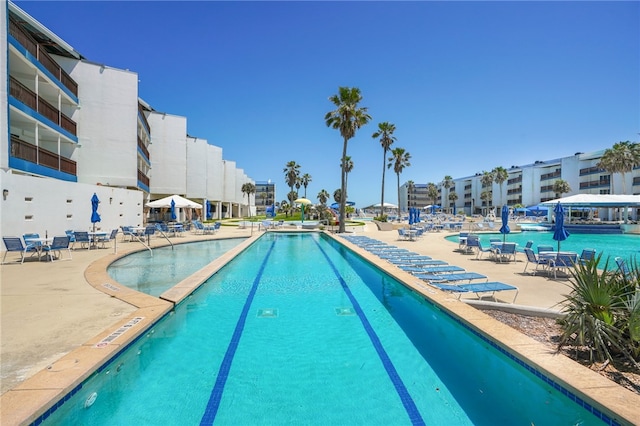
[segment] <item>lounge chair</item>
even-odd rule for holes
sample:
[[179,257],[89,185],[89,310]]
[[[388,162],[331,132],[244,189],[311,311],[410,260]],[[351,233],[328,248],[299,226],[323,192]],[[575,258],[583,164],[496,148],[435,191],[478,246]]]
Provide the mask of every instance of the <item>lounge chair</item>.
[[476,254],[476,259],[478,260],[481,258],[483,253],[489,253],[493,254],[494,252],[492,248],[493,247],[483,247],[481,241],[477,239]]
[[419,273],[440,274],[444,273],[461,272],[466,270],[461,267],[452,265],[430,266],[408,266],[400,265],[399,268],[407,272],[415,273]]
[[531,248],[533,244],[533,240],[529,240],[525,245],[525,246],[521,248],[519,247],[516,248],[517,251],[523,253],[524,253],[524,248]]
[[26,253],[32,253],[32,255],[38,253],[37,249],[33,246],[25,245],[20,237],[3,237],[3,240],[6,250],[3,257],[2,264],[4,264],[6,257],[9,252],[19,252],[21,256],[20,264],[21,262],[21,265],[24,261]]
[[480,299],[482,293],[491,292],[491,296],[493,299],[496,292],[503,291],[515,290],[516,292],[511,303],[514,303],[520,290],[517,287],[507,284],[499,282],[491,282],[472,284],[461,284],[457,285],[453,284],[446,284],[434,282],[429,284],[442,290],[458,293],[458,298],[460,298],[463,293],[467,293],[474,292]]
[[466,254],[472,254],[477,250],[480,243],[479,244],[479,239],[477,235],[470,235],[467,237],[466,244],[464,250],[465,255]]
[[116,229],[113,229],[109,235],[98,237],[96,237],[96,244],[101,244],[102,248],[106,248],[106,244],[116,239],[116,238],[119,231],[116,227]]
[[401,240],[409,240],[409,234],[408,234],[406,229],[402,228],[401,228],[397,230],[398,234],[398,239]]
[[442,274],[416,273],[414,275],[415,277],[429,282],[445,282],[468,281],[484,279],[488,281],[488,277],[485,275],[473,272],[460,272],[458,273],[440,273]]
[[628,267],[624,259],[620,257],[615,257],[615,261],[618,267],[619,272],[623,275],[625,279],[629,280],[633,279],[631,270]]
[[557,271],[562,270],[566,274],[568,268],[573,268],[578,261],[578,255],[574,253],[558,253],[555,258],[549,259],[549,268],[553,270],[554,274],[554,278],[557,278]]
[[55,236],[51,244],[43,246],[43,250],[52,262],[54,259],[54,255],[57,251],[57,258],[60,259],[62,258],[62,250],[66,250],[69,255],[68,260],[72,260],[72,256],[70,248],[70,240],[68,236]]
[[554,251],[554,247],[550,245],[538,245],[537,251],[539,255],[541,252],[552,252]]

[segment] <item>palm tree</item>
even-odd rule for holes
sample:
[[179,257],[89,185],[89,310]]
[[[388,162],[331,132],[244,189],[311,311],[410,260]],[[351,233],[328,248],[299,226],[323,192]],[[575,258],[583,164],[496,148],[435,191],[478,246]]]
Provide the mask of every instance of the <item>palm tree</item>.
[[410,203],[411,197],[412,196],[415,190],[415,183],[411,180],[409,180],[406,185],[407,185],[407,191],[408,207],[411,207],[411,201]]
[[304,188],[304,196],[306,199],[307,195],[307,188],[308,184],[312,181],[312,178],[310,174],[306,173],[302,175],[301,180],[302,184]]
[[483,171],[481,179],[481,183],[483,188],[488,188],[488,190],[483,191],[480,198],[486,203],[487,207],[487,213],[490,205],[491,205],[492,195],[493,197],[492,190],[492,185],[494,181],[494,177],[493,172]]
[[437,203],[438,193],[438,189],[434,182],[429,182],[427,185],[427,197],[431,199],[432,201],[432,205],[436,205]]
[[493,174],[495,183],[499,184],[500,190],[500,204],[502,204],[502,185],[508,178],[508,172],[504,167],[498,166],[493,169],[491,173]]
[[455,209],[455,203],[459,197],[455,191],[453,191],[448,194],[448,198],[450,203],[450,206],[452,202],[454,206]]
[[296,191],[292,190],[287,194],[287,196],[288,200],[291,207],[293,207],[294,203],[294,201],[298,198],[298,194]]
[[241,190],[243,194],[246,194],[248,201],[249,213],[249,217],[251,217],[251,204],[250,195],[255,193],[256,192],[256,188],[254,184],[250,182],[249,182],[242,184]]
[[[336,109],[327,113],[324,118],[327,126],[338,130],[343,138],[343,149],[341,159],[347,158],[347,145],[349,140],[355,136],[357,130],[368,123],[371,118],[368,114],[366,107],[359,107],[358,104],[363,100],[359,88],[339,87],[339,93],[330,97],[329,100],[335,105]],[[346,197],[341,197],[339,212],[340,221],[338,233],[345,233],[345,209]],[[346,172],[344,168],[345,162],[342,160],[341,177],[341,193],[347,194],[346,181]]]
[[488,211],[490,203],[492,196],[492,192],[488,190],[484,191],[483,190],[480,197],[486,204],[487,205],[485,214],[489,212]]
[[410,161],[411,157],[410,153],[406,152],[404,148],[399,147],[391,150],[391,155],[388,159],[388,163],[387,167],[389,168],[393,167],[394,171],[397,175],[397,183],[398,205],[398,217],[401,217],[400,208],[400,175],[404,168],[410,166]]
[[334,191],[333,195],[335,202],[336,202],[340,203],[342,199],[342,192],[340,188],[339,188]]
[[298,176],[296,179],[295,183],[296,191],[297,195],[299,192],[299,190],[302,185],[302,182],[300,177]]
[[280,207],[279,205],[280,210],[284,211],[286,216],[288,217],[288,213],[289,211],[290,205],[286,200],[282,200],[280,203]]
[[285,181],[290,188],[290,192],[293,192],[293,188],[297,181],[300,172],[299,170],[301,166],[294,161],[289,161],[283,171],[285,174]]
[[375,139],[380,138],[380,143],[383,149],[383,157],[382,180],[381,198],[380,209],[380,217],[383,217],[384,211],[384,192],[385,182],[386,160],[387,152],[390,148],[393,142],[397,140],[393,134],[396,128],[394,124],[387,122],[383,122],[378,124],[378,130],[371,137]]
[[[620,173],[622,178],[623,190],[623,194],[626,194],[626,190],[625,173],[631,172],[633,168],[640,165],[640,143],[633,143],[629,141],[615,143],[612,148],[606,149],[597,166],[604,169],[611,174]],[[613,187],[613,182],[611,190],[614,194]]]
[[[345,187],[348,187],[348,177],[349,173],[353,170],[354,165],[353,161],[350,156],[346,156],[344,159],[344,166],[343,168],[345,172]],[[348,192],[345,198],[345,203],[347,198],[348,200]]]
[[326,203],[329,199],[330,198],[330,194],[324,189],[323,189],[317,194],[317,198],[322,205],[326,205]]
[[562,179],[557,179],[553,184],[553,190],[556,196],[556,198],[561,198],[562,194],[571,192],[571,188],[568,182]]
[[[446,175],[441,183],[442,187],[446,189],[448,194],[449,189],[453,186],[453,179],[451,176],[447,175]],[[449,209],[449,205],[447,205],[447,210]]]

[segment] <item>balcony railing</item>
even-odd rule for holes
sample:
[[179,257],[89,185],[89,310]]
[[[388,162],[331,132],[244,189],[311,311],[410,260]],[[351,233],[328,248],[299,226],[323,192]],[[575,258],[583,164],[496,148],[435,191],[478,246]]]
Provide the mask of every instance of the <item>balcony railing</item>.
[[580,189],[600,188],[605,187],[609,187],[610,185],[610,180],[592,180],[594,181],[582,182],[580,184]]
[[540,180],[542,181],[561,177],[561,170],[557,170],[553,172],[541,175]]
[[147,159],[150,160],[150,157],[149,152],[140,138],[138,136],[137,141],[137,145],[146,156]]
[[67,131],[73,135],[77,135],[77,127],[76,123],[53,106],[28,88],[12,76],[10,79],[10,95],[18,100],[30,108],[36,111]]
[[148,187],[149,187],[150,183],[149,179],[142,171],[138,170],[137,172],[138,176],[138,181],[139,181]]
[[522,176],[521,176],[514,178],[510,179],[507,181],[507,185],[515,184],[517,183],[521,183],[522,181]]
[[36,164],[76,176],[77,167],[76,162],[40,147],[34,145],[21,140],[17,137],[12,135],[11,140],[11,156]]
[[605,170],[596,166],[580,169],[579,174],[581,176],[599,173],[603,173],[606,171]]
[[10,17],[9,30],[9,34],[14,38],[28,51],[56,78],[77,97],[78,93],[77,83],[59,66],[36,40],[17,23],[14,19]]
[[143,123],[146,127],[147,132],[151,133],[150,132],[150,127],[148,122],[144,113],[144,110],[140,104],[138,104],[138,112],[141,119]]

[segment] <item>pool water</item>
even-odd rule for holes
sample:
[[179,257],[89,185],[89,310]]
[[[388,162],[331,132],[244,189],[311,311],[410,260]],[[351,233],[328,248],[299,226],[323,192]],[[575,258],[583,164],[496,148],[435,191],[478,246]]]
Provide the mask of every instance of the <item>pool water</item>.
[[109,276],[119,283],[140,292],[155,296],[159,296],[179,282],[191,275],[239,244],[247,238],[231,238],[176,244],[173,248],[169,246],[154,248],[152,253],[146,250],[131,256],[126,256],[113,262],[107,269]]
[[[579,254],[586,248],[592,248],[596,250],[596,254],[602,253],[601,265],[603,266],[609,256],[609,265],[616,268],[614,259],[618,256],[624,258],[628,263],[635,259],[635,262],[640,262],[640,235],[630,234],[589,234],[573,233],[565,240],[560,243],[561,250],[577,252]],[[550,245],[556,249],[559,243],[553,239],[553,232],[524,231],[517,233],[510,233],[506,235],[506,241],[518,243],[520,248],[524,247],[529,240],[534,241],[533,249],[537,254],[537,245]],[[490,238],[503,238],[503,234],[497,233],[478,233],[479,238],[483,246],[489,246],[490,242]],[[446,239],[458,244],[458,235],[447,236]]]
[[267,233],[209,279],[206,284],[80,386],[43,424],[62,425],[154,425],[227,424],[232,425],[343,424],[390,425],[603,424],[596,417],[563,394],[569,392],[501,351],[419,295],[411,291],[340,244],[323,235],[306,233]]

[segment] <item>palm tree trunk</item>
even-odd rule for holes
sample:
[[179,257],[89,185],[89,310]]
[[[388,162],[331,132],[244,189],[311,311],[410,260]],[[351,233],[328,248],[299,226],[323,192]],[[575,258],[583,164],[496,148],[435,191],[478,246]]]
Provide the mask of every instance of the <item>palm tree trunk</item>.
[[385,172],[386,168],[385,167],[386,154],[386,150],[387,149],[383,150],[383,165],[382,180],[381,197],[380,212],[380,216],[382,219],[384,212],[384,202]]
[[398,204],[398,220],[400,220],[401,216],[401,210],[400,212],[401,207],[400,202],[400,173],[397,173],[397,186]]
[[341,165],[341,196],[339,208],[339,228],[338,233],[345,233],[345,209],[347,193],[346,184],[345,162],[347,151],[347,147],[348,139],[344,138],[342,158]]

